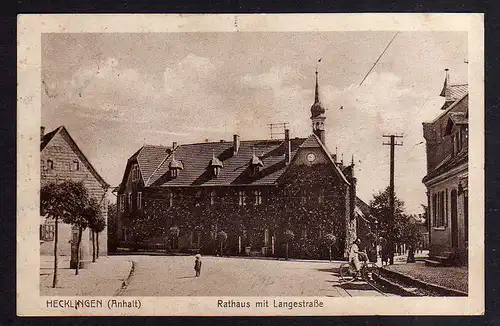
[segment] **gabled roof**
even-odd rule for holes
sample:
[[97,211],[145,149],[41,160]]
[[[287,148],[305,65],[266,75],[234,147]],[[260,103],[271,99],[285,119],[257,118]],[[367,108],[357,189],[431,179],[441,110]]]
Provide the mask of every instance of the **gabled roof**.
[[319,147],[323,150],[330,162],[333,166],[335,169],[337,173],[345,183],[350,184],[346,177],[340,168],[336,163],[333,158],[332,155],[327,148],[318,137],[314,134],[311,134],[306,140],[300,147],[303,148],[315,147]]
[[[161,162],[144,186],[159,186],[163,187],[176,186],[208,186],[231,185],[273,185],[286,169],[285,158],[285,146],[283,140],[251,140],[249,141],[241,141],[237,153],[233,156],[233,142],[211,142],[180,145]],[[183,163],[184,169],[178,172],[177,177],[173,178],[167,173],[174,154],[175,159]],[[254,175],[245,172],[249,167],[254,153],[262,162],[264,166]],[[214,177],[212,171],[208,168],[213,155],[224,164],[220,170],[218,176]],[[293,158],[298,148],[305,140],[304,138],[291,139],[291,158]]]
[[60,133],[65,136],[65,138],[69,141],[69,145],[76,151],[76,153],[80,158],[82,162],[101,185],[104,188],[108,188],[111,186],[104,181],[104,180],[95,169],[87,158],[83,153],[76,143],[67,130],[64,126],[60,126],[51,132],[47,133],[42,137],[41,142],[40,151],[43,151],[50,142],[54,137],[56,135]]
[[450,111],[448,120],[444,131],[444,135],[448,135],[451,134],[453,126],[456,125],[467,125],[468,123],[468,118],[466,113],[464,112],[451,112]]
[[44,134],[44,135],[41,140],[40,150],[42,151],[46,146],[59,131],[61,131],[64,126],[59,126],[59,127],[48,133]]

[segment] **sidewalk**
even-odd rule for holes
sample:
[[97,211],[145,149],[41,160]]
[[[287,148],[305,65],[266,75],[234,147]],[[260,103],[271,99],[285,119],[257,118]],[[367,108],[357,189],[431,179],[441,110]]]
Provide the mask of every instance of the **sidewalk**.
[[52,288],[54,256],[41,256],[40,267],[40,296],[112,296],[120,289],[123,282],[128,277],[132,267],[132,262],[126,257],[119,257],[115,256],[101,257],[87,269],[80,269],[79,275],[75,275],[75,270],[69,268],[69,257],[63,256],[58,257],[58,288]]
[[416,263],[398,264],[383,267],[388,270],[406,276],[418,281],[437,286],[454,290],[465,293],[468,292],[468,267],[440,267],[426,266],[424,262],[417,261]]

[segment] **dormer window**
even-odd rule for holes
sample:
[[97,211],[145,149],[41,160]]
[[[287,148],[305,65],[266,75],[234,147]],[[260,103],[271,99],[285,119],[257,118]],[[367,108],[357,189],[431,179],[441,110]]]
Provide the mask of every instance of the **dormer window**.
[[178,176],[179,170],[183,170],[183,164],[180,160],[176,160],[175,157],[174,155],[169,165],[169,169],[170,175],[172,178],[176,178]]
[[216,157],[214,153],[213,154],[211,161],[210,159],[209,166],[211,170],[212,168],[212,173],[214,177],[218,177],[220,173],[220,169],[223,168],[223,163]]
[[132,170],[132,181],[138,181],[140,178],[140,173],[138,164],[134,164]]
[[253,175],[257,174],[264,165],[261,159],[257,156],[256,156],[255,152],[254,152],[250,161],[250,171],[251,175]]
[[49,170],[53,170],[54,168],[54,163],[53,161],[49,159],[48,161],[47,159],[47,169]]

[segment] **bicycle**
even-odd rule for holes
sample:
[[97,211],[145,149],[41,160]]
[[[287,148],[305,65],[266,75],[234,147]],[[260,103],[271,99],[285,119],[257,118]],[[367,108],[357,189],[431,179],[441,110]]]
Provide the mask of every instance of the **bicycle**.
[[339,273],[342,280],[346,283],[352,282],[357,279],[361,276],[361,279],[367,282],[372,281],[374,277],[377,278],[380,273],[379,268],[374,262],[363,261],[360,271],[358,276],[356,276],[356,270],[351,262],[342,263],[339,268]]

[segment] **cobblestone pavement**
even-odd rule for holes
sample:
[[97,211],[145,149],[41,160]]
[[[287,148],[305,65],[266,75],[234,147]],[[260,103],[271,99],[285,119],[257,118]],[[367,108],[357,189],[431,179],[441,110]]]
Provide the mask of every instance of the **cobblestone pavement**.
[[58,260],[58,288],[52,288],[53,272],[53,256],[41,256],[40,269],[40,295],[45,296],[113,296],[121,286],[123,281],[128,277],[132,266],[130,257],[115,256],[101,257],[87,269],[80,269],[79,275],[75,275],[75,270],[69,268],[69,257],[61,256]]
[[338,268],[341,262],[309,261],[284,261],[257,259],[202,257],[202,266],[201,277],[195,277],[194,256],[128,256],[130,260],[135,260],[135,270],[129,285],[120,294],[126,296],[334,296],[381,296],[382,294],[376,291],[367,284],[362,282],[345,285],[341,285],[339,281]]
[[390,270],[401,273],[422,281],[433,284],[452,289],[464,292],[468,291],[468,267],[440,267],[426,266],[424,262],[417,262],[415,263],[405,264],[388,266],[387,268]]

